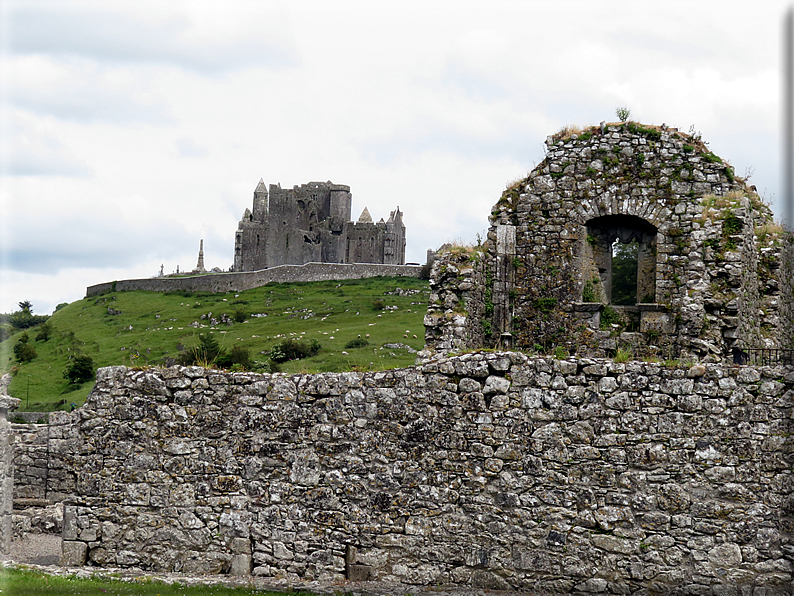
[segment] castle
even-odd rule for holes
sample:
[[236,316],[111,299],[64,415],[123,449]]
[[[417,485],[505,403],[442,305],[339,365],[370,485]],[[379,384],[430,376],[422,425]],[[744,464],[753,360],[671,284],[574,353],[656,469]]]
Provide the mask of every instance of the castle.
[[338,263],[371,263],[401,265],[405,263],[405,228],[399,207],[391,213],[388,221],[374,223],[366,206],[357,222],[351,222],[351,195],[349,186],[323,182],[313,182],[283,190],[280,185],[270,185],[269,191],[261,179],[254,192],[253,210],[246,209],[240,222],[235,237],[234,272],[255,271],[286,264],[299,265],[311,262]]

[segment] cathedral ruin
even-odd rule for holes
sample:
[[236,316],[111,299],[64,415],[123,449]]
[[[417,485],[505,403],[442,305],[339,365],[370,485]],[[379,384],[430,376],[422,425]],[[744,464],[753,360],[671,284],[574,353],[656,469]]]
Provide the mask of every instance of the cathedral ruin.
[[399,208],[391,212],[388,221],[381,220],[374,224],[366,206],[356,223],[351,220],[352,195],[349,186],[323,182],[312,182],[288,189],[282,189],[280,184],[267,187],[261,178],[254,192],[253,209],[246,209],[240,222],[235,237],[234,271],[255,271],[285,264],[300,265],[311,262],[338,263],[368,263],[401,265],[405,263],[405,228]]

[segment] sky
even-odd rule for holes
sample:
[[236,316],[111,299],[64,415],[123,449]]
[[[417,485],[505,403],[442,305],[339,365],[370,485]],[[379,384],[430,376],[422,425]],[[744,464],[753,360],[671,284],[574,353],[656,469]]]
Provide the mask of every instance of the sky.
[[600,0],[445,1],[427,0],[152,1],[0,0],[0,312],[15,312],[19,301],[31,300],[35,314],[49,314],[57,304],[83,298],[86,286],[117,279],[138,278],[196,267],[199,240],[204,239],[205,266],[226,269],[233,263],[234,232],[259,180],[285,187],[326,180],[351,186],[354,220],[366,206],[376,221],[399,206],[405,217],[408,262],[425,262],[426,250],[450,241],[472,242],[487,230],[487,216],[507,184],[524,176],[544,158],[544,139],[567,125],[585,126],[616,120],[616,107],[629,107],[632,120],[698,131],[713,150],[750,181],[780,216],[781,170],[781,24],[788,2],[712,0],[651,2]]

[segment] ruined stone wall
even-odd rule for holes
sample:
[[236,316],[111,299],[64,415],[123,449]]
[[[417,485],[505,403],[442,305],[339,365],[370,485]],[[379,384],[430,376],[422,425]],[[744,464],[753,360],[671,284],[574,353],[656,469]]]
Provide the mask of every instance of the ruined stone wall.
[[783,248],[780,252],[781,256],[780,275],[780,289],[779,297],[780,305],[780,313],[779,322],[776,326],[780,337],[779,342],[784,349],[794,349],[794,234],[790,233],[783,238]]
[[484,292],[486,285],[484,273],[482,252],[455,251],[443,251],[436,255],[431,272],[430,286],[431,292],[428,302],[428,311],[424,318],[425,332],[425,349],[441,351],[459,351],[481,346],[485,342],[483,325],[486,299]]
[[86,291],[86,297],[94,296],[113,291],[172,291],[177,290],[219,292],[238,292],[259,287],[272,282],[281,283],[352,279],[359,279],[380,276],[400,276],[419,277],[422,266],[408,265],[359,264],[309,263],[304,265],[284,265],[260,271],[212,274],[184,277],[161,277],[110,282],[89,286]]
[[70,464],[76,442],[76,427],[72,424],[76,418],[74,414],[65,412],[53,412],[48,415],[49,424],[11,424],[11,430],[13,439],[14,499],[42,499],[57,503],[69,497],[74,492],[76,475]]
[[9,552],[13,534],[13,484],[14,480],[13,459],[13,451],[11,437],[11,426],[8,420],[9,413],[19,405],[20,400],[7,395],[7,386],[11,379],[11,375],[7,374],[0,377],[0,554],[5,554]]
[[96,388],[80,410],[72,467],[78,474],[76,500],[65,510],[63,538],[66,562],[203,572],[223,571],[333,580],[351,576],[424,584],[458,584],[541,593],[558,592],[731,594],[736,593],[788,594],[791,590],[794,514],[791,440],[794,372],[781,368],[749,368],[710,364],[674,369],[641,362],[617,363],[607,360],[529,358],[519,353],[476,353],[432,360],[418,367],[377,372],[285,376],[218,372],[195,367],[136,371],[118,367],[99,369]]
[[[769,208],[733,174],[732,168],[707,149],[700,139],[669,128],[626,123],[597,126],[577,134],[562,134],[547,139],[547,157],[524,179],[509,187],[491,211],[488,241],[487,277],[491,280],[493,311],[489,318],[492,333],[485,345],[495,346],[503,330],[514,334],[519,346],[550,351],[559,348],[577,354],[606,355],[627,346],[636,354],[718,360],[730,357],[735,349],[777,347],[780,248]],[[640,245],[637,305],[619,306],[611,303],[611,245],[616,236],[623,244],[635,238]]]

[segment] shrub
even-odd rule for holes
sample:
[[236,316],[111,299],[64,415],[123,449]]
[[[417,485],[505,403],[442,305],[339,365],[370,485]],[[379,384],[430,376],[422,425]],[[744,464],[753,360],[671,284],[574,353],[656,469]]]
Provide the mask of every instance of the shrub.
[[287,338],[272,347],[269,353],[270,359],[277,363],[282,363],[291,360],[295,360],[315,356],[321,348],[321,344],[315,338],[308,342]]
[[353,349],[365,347],[369,345],[368,339],[361,338],[357,338],[350,341],[345,344],[345,349]]
[[224,368],[230,368],[234,371],[250,370],[252,364],[249,349],[239,345],[235,345],[228,353],[222,353],[217,357],[216,362],[217,366]]
[[620,107],[616,108],[616,114],[618,118],[621,122],[626,122],[629,118],[631,114],[631,110],[625,106]]
[[94,363],[90,356],[83,354],[78,354],[69,363],[63,373],[63,377],[67,379],[70,384],[79,384],[88,381],[93,380],[94,376]]
[[37,334],[35,340],[38,341],[48,341],[52,332],[52,328],[48,320],[40,326]]
[[68,306],[69,303],[65,302],[64,303],[60,303],[55,307],[54,312],[56,312],[67,306]]
[[379,311],[383,310],[385,308],[385,304],[383,300],[379,298],[373,301],[372,305],[374,310]]
[[186,366],[196,365],[197,364],[210,366],[216,363],[217,358],[222,355],[223,351],[218,342],[211,334],[199,334],[199,345],[189,349],[178,357],[179,363]]
[[237,323],[241,323],[245,321],[248,317],[247,313],[241,310],[236,310],[234,314],[234,318]]
[[37,355],[36,351],[33,345],[28,343],[29,341],[29,337],[25,331],[18,340],[13,349],[15,357],[19,363],[28,362],[34,359]]

